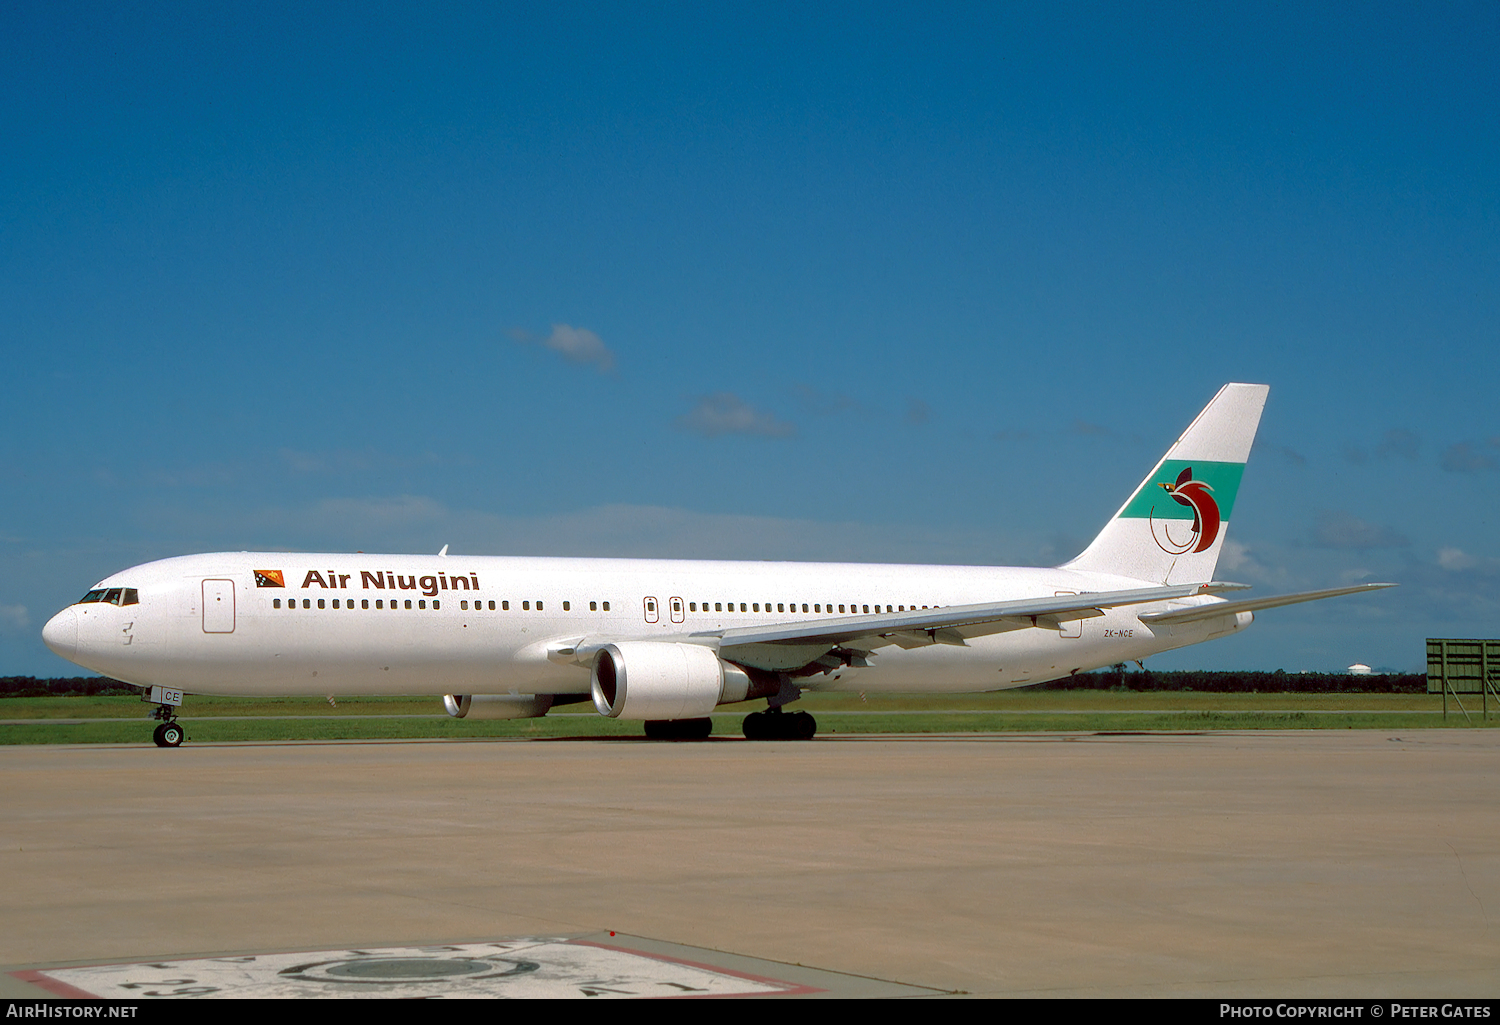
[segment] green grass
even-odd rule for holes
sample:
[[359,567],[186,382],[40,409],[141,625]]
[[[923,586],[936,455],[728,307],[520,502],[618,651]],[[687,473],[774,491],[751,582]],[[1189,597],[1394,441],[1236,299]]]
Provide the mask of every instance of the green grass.
[[[1500,723],[1494,709],[1486,723],[1475,700],[1467,722],[1452,702],[1445,722],[1440,697],[1421,694],[1233,694],[1198,692],[1014,691],[989,694],[917,696],[908,695],[808,694],[797,706],[818,716],[820,734],[896,733],[1103,732],[1285,729],[1413,729],[1437,727],[1492,727]],[[589,704],[566,706],[541,719],[476,721],[456,720],[443,715],[440,699],[429,697],[363,697],[339,699],[335,707],[322,698],[234,698],[189,696],[181,712],[188,742],[490,738],[640,737],[641,724],[598,717]],[[99,743],[150,743],[149,707],[134,697],[18,697],[1,702],[0,744]],[[713,716],[716,736],[738,736],[742,714],[764,707],[758,701]]]

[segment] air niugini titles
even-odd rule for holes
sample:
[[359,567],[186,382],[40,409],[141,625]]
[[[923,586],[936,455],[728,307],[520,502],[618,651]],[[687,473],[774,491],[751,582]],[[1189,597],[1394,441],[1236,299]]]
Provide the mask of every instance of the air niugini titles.
[[[400,589],[419,590],[428,597],[436,596],[441,590],[480,590],[477,573],[450,575],[444,572],[419,576],[397,574],[392,571],[379,571],[359,570],[360,589]],[[329,570],[326,574],[317,570],[308,570],[300,588],[351,589],[350,582],[355,574]],[[254,575],[257,587],[285,587],[281,570],[255,570]]]

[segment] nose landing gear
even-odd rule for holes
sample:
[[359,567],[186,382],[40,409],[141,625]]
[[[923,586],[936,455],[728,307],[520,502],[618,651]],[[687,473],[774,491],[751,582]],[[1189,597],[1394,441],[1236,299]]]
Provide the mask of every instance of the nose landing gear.
[[184,730],[176,719],[176,710],[182,703],[183,691],[153,685],[148,692],[142,694],[142,700],[157,705],[149,717],[161,721],[153,733],[153,740],[157,747],[179,747],[185,738]]
[[157,747],[179,747],[184,739],[184,732],[180,724],[173,719],[158,725],[153,733],[153,739]]

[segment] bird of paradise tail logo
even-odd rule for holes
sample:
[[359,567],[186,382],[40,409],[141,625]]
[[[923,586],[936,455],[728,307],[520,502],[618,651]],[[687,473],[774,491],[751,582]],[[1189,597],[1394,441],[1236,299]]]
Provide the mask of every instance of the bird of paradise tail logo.
[[1174,483],[1157,482],[1178,504],[1192,509],[1194,516],[1187,538],[1174,537],[1171,530],[1172,519],[1156,520],[1153,508],[1149,518],[1153,538],[1162,549],[1170,554],[1178,554],[1203,552],[1213,544],[1219,533],[1221,522],[1220,508],[1212,494],[1213,488],[1203,481],[1194,480],[1191,465],[1182,470]]

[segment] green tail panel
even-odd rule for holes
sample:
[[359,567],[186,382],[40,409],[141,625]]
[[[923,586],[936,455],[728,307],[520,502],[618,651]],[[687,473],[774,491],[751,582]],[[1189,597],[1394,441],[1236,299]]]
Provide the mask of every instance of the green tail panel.
[[1191,479],[1208,485],[1223,521],[1228,522],[1245,467],[1244,463],[1217,462],[1198,460],[1169,460],[1162,464],[1119,514],[1120,518],[1153,518],[1157,520],[1192,520],[1195,516],[1193,508],[1176,502],[1162,485],[1175,485],[1184,470],[1191,468]]

